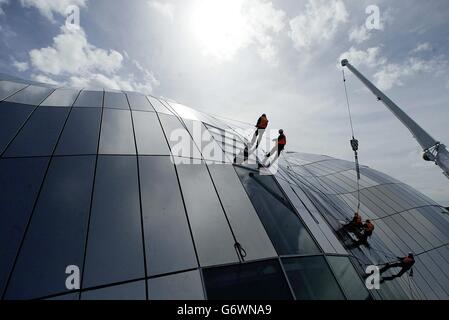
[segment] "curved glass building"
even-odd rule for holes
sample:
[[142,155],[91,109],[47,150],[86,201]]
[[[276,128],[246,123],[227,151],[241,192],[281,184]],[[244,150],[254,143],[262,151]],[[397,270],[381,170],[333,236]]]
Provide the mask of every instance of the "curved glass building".
[[[245,148],[250,138],[244,134],[245,125],[211,116],[172,102],[136,93],[58,88],[42,84],[4,78],[0,83],[0,290],[3,299],[150,299],[295,299],[302,300],[333,299],[447,299],[449,295],[449,212],[427,197],[399,181],[367,167],[361,167],[360,196],[362,217],[374,221],[375,229],[367,244],[358,244],[342,225],[353,216],[357,206],[356,174],[353,163],[321,155],[287,152],[280,158],[276,174],[262,174],[256,165],[246,161]],[[383,265],[409,253],[416,254],[412,277],[409,273],[381,282],[379,290],[368,290],[365,285],[365,269],[371,265]],[[180,139],[188,140],[189,149],[179,148]],[[396,274],[399,268],[387,270],[389,276]]]

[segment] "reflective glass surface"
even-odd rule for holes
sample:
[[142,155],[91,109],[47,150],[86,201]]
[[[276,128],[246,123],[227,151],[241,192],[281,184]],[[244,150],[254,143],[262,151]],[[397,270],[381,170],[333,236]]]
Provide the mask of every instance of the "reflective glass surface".
[[282,259],[285,271],[293,288],[297,300],[339,300],[344,299],[343,294],[329,268],[323,256],[318,256],[316,257],[307,257]]
[[125,94],[124,93],[110,92],[105,92],[104,101],[104,106],[105,108],[109,108],[122,109],[129,110],[129,105]]
[[54,91],[53,89],[37,86],[30,85],[24,89],[18,92],[4,101],[33,105],[39,105],[48,95]]
[[31,116],[25,125],[9,146],[6,151],[4,156],[10,157],[31,156],[43,156],[52,155],[54,149],[69,112],[69,108],[39,107]]
[[182,164],[177,166],[180,182],[184,197],[186,207],[201,266],[228,263],[238,261],[238,257],[234,247],[235,242],[208,172],[204,164]]
[[19,83],[7,81],[0,81],[0,101],[5,99],[11,95],[22,89],[26,87],[28,85]]
[[144,278],[144,269],[143,250],[137,169],[137,162],[135,157],[125,156],[99,156],[97,165],[94,192],[91,213],[83,284],[83,288],[140,278]]
[[174,114],[166,108],[159,100],[151,96],[147,96],[151,104],[155,110],[159,113],[160,113],[172,115]]
[[139,155],[170,155],[170,151],[159,121],[157,114],[153,112],[145,112],[133,111],[132,113],[137,146],[137,151]]
[[98,145],[100,128],[101,114],[101,109],[81,108],[73,108],[68,118],[55,152],[56,155],[73,155],[92,154],[96,154]]
[[0,159],[0,257],[0,292],[3,292],[16,255],[27,225],[29,219],[48,164],[49,158],[27,158],[22,159]]
[[4,102],[0,103],[0,153],[1,155],[8,145],[31,114],[35,108],[34,106]]
[[146,96],[140,94],[134,93],[126,93],[131,109],[131,110],[142,111],[154,111],[153,107],[152,106],[148,100]]
[[125,284],[114,286],[93,290],[86,291],[81,293],[81,300],[146,300],[145,285],[145,281],[139,281],[137,282],[125,283]]
[[68,265],[75,265],[82,269],[84,253],[84,245],[86,236],[95,161],[95,156],[82,156],[80,157],[63,157],[53,158],[28,229],[25,239],[6,294],[6,299],[28,299],[41,297],[66,291],[65,281],[68,276],[65,272]]
[[244,300],[248,299],[267,300],[287,300],[292,299],[291,292],[277,260],[243,264],[207,269],[203,270],[203,275],[208,299],[213,300]]
[[103,103],[103,91],[94,91],[82,90],[74,104],[74,107],[91,107],[95,108],[95,107],[99,108],[102,107]]
[[57,89],[47,98],[43,101],[41,105],[44,106],[67,107],[71,107],[75,101],[79,93],[79,90],[63,89]]
[[197,269],[192,271],[155,278],[148,280],[149,300],[205,300],[202,283],[199,271]]
[[154,275],[195,268],[198,266],[186,214],[183,203],[175,170],[174,165],[169,157],[141,157],[139,159],[140,177],[142,200],[142,206],[144,226],[145,244],[148,274]]
[[133,129],[131,115],[130,111],[110,109],[105,108],[103,112],[99,152],[101,154],[136,154]]

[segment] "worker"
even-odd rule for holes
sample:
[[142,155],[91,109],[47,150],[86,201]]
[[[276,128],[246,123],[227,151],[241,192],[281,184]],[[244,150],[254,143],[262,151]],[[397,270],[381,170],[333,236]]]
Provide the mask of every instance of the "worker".
[[346,225],[348,227],[360,229],[363,227],[362,218],[358,211],[356,212],[355,212],[353,217],[351,221]]
[[275,160],[279,157],[281,152],[284,150],[286,143],[286,137],[284,134],[284,133],[283,129],[280,129],[278,138],[272,140],[276,142],[276,144],[275,145],[270,152],[266,154],[266,159],[270,158],[273,154],[277,154],[276,155],[274,159]]
[[374,230],[374,224],[370,221],[372,220],[367,219],[363,225],[362,227],[363,229],[359,239],[360,242],[363,243],[367,242],[368,239],[372,234]]
[[385,266],[380,269],[381,274],[385,272],[391,268],[399,267],[402,269],[395,275],[391,276],[382,278],[382,282],[385,281],[389,281],[394,279],[395,278],[400,277],[405,273],[410,270],[410,275],[413,276],[413,270],[412,268],[415,263],[414,255],[410,251],[406,257],[396,257],[400,260],[399,261],[394,263],[386,263]]
[[267,114],[262,114],[261,118],[260,116],[259,118],[256,125],[254,126],[257,128],[252,139],[251,145],[252,144],[253,146],[255,141],[257,137],[257,140],[256,149],[257,149],[264,133],[266,128],[267,128],[269,121],[266,115]]

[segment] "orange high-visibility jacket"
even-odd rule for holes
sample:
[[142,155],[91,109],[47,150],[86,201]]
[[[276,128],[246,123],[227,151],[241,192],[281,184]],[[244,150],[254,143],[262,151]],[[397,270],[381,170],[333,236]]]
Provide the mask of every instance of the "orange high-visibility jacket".
[[281,134],[278,138],[278,144],[280,145],[284,145],[285,147],[286,143],[286,136],[283,134]]
[[262,116],[261,116],[258,121],[257,126],[258,129],[266,129],[268,125],[268,121],[269,122],[267,118]]

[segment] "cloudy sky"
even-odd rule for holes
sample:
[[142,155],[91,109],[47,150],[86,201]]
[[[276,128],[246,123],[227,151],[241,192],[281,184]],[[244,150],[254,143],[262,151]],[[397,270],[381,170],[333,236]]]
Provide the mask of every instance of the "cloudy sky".
[[[170,98],[184,104],[209,113],[253,123],[262,112],[267,113],[273,127],[284,128],[289,138],[288,150],[324,154],[351,160],[352,154],[349,144],[350,134],[340,69],[337,64],[344,55],[439,141],[449,143],[449,2],[445,0],[368,0],[173,0],[0,0],[0,72],[38,81],[78,87],[102,87],[143,92]],[[407,130],[352,75],[348,75],[348,86],[357,137],[360,141],[360,158],[362,163],[400,179],[445,205],[449,205],[449,182],[435,165],[422,161],[420,149]],[[65,11],[70,4],[80,8],[80,29],[65,27]],[[373,5],[379,7],[380,19],[377,27],[368,29],[365,21],[376,23],[365,10]]]

